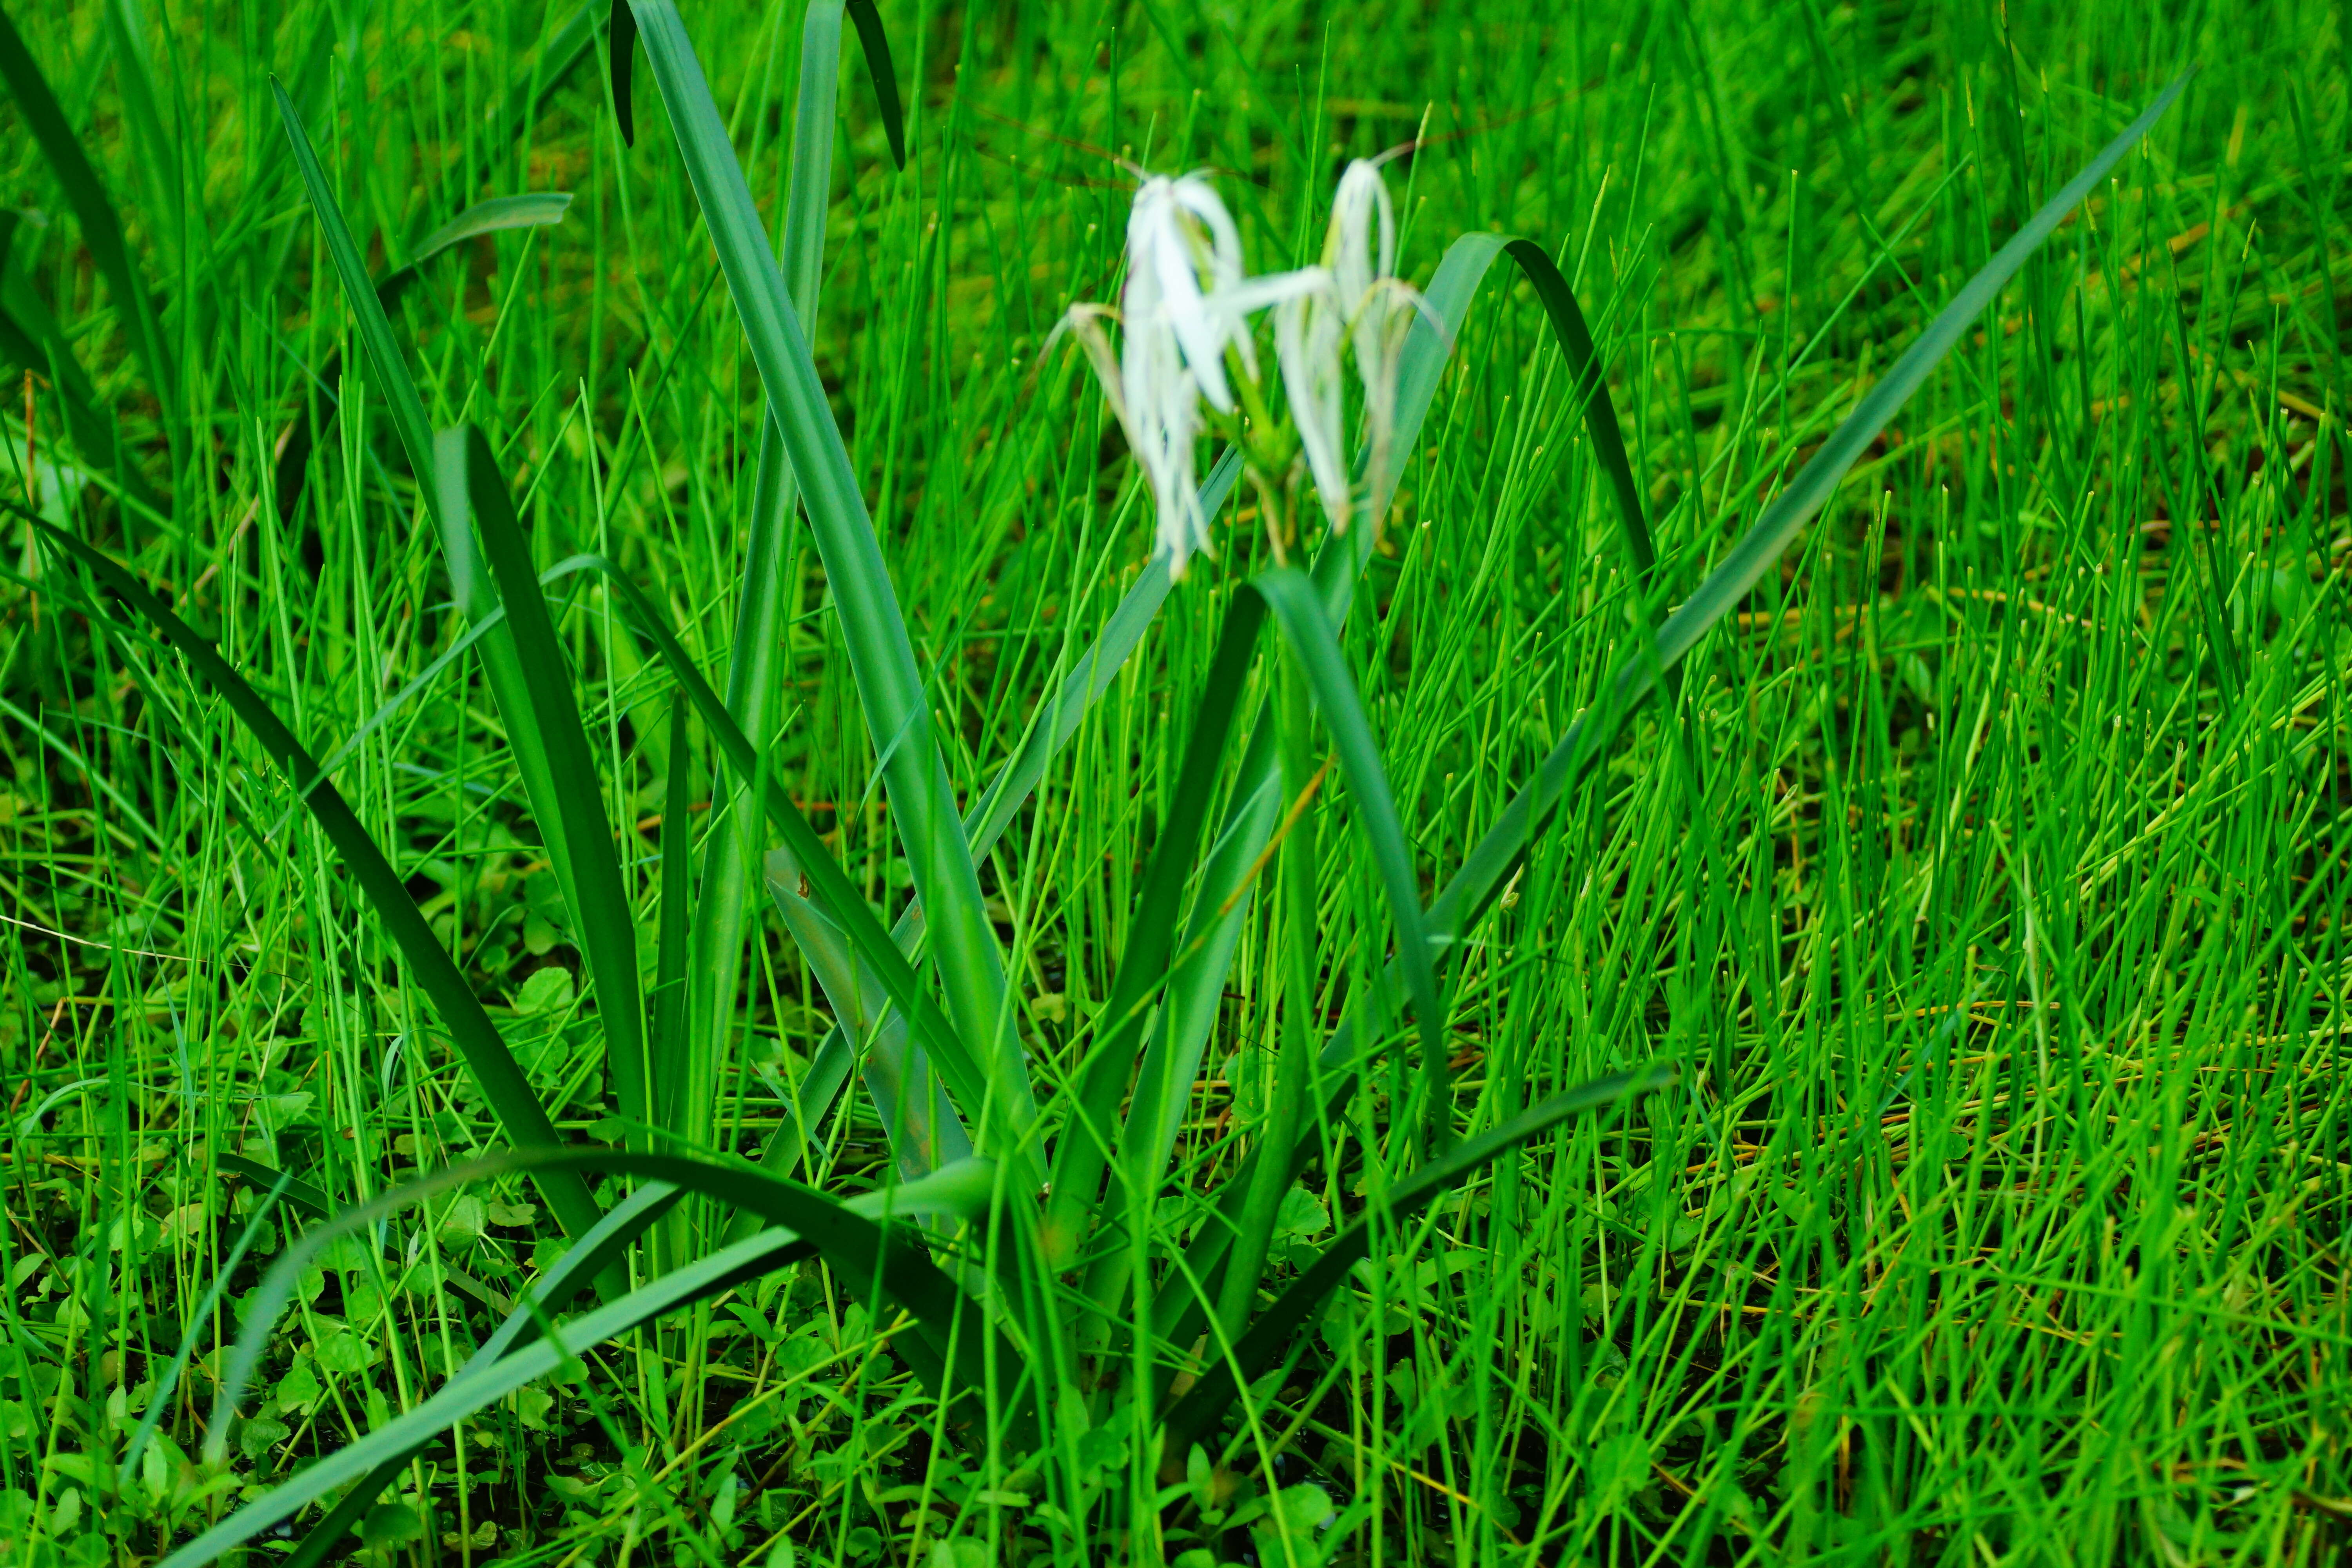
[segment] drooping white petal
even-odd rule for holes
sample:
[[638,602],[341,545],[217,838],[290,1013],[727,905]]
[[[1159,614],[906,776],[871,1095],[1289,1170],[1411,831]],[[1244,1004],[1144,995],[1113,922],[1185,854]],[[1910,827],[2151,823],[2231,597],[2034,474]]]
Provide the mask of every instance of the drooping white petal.
[[1289,406],[1319,496],[1335,532],[1344,532],[1350,517],[1351,497],[1345,447],[1345,406],[1342,363],[1346,323],[1326,276],[1324,287],[1287,298],[1276,310],[1276,345]]
[[1335,195],[1325,255],[1364,390],[1366,427],[1370,447],[1370,487],[1374,495],[1385,495],[1391,465],[1398,375],[1403,348],[1415,311],[1429,310],[1421,294],[1392,276],[1396,241],[1395,213],[1376,161],[1356,160],[1345,170]]
[[[1202,391],[1220,411],[1234,405],[1222,360],[1235,324],[1230,313],[1213,298],[1224,268],[1213,231],[1204,234],[1198,213],[1205,187],[1194,175],[1178,181],[1160,176],[1146,180],[1138,192],[1129,227],[1129,319],[1135,321],[1139,296],[1165,317]],[[1236,235],[1232,256],[1234,280],[1238,282],[1238,243]],[[1206,202],[1223,211],[1211,192]]]
[[1201,425],[1199,384],[1185,363],[1177,337],[1163,317],[1139,331],[1130,320],[1121,377],[1129,415],[1129,443],[1153,489],[1160,547],[1169,554],[1171,577],[1181,580],[1189,554],[1194,551],[1213,554],[1195,487],[1193,448]]
[[1344,172],[1335,195],[1324,262],[1334,273],[1344,310],[1352,319],[1376,280],[1391,275],[1395,251],[1395,221],[1392,205],[1376,163],[1355,159]]

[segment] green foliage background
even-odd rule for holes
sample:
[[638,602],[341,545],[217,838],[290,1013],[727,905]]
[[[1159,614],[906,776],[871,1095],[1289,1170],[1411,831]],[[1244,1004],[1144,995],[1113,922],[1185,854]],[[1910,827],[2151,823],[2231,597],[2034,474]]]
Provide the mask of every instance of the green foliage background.
[[[1149,501],[1077,358],[1046,336],[1072,300],[1112,297],[1129,186],[1112,152],[1160,170],[1213,166],[1259,268],[1307,259],[1339,165],[1417,134],[1428,143],[1392,173],[1413,277],[1465,229],[1533,236],[1554,251],[1591,319],[1654,531],[1669,603],[1681,600],[1921,326],[2167,80],[2202,73],[2027,269],[1537,843],[1523,872],[1455,956],[1454,1102],[1474,1121],[1664,1054],[1677,1086],[1570,1129],[1460,1189],[1360,1272],[1286,1377],[1251,1390],[1244,1441],[1170,1487],[1169,1530],[1108,1538],[1072,1500],[1139,1459],[1130,1434],[1080,1418],[1049,1474],[951,1442],[886,1323],[814,1263],[592,1354],[425,1450],[353,1546],[382,1559],[1015,1561],[2325,1563],[2344,1550],[2347,122],[2341,8],[2299,5],[883,7],[909,116],[896,172],[863,68],[845,60],[822,307],[809,332],[902,606],[950,772],[967,806],[1143,565]],[[518,497],[537,566],[593,550],[617,562],[709,670],[725,667],[759,444],[759,386],[649,80],[625,148],[601,53],[554,83],[533,77],[568,9],[418,0],[13,9],[156,291],[142,324],[20,114],[0,104],[1,300],[32,359],[32,471],[14,393],[1,464],[41,509],[155,584],[318,753],[331,752],[463,634],[432,531],[278,128],[268,73],[285,81],[381,277],[488,196],[569,190],[562,221],[474,237],[425,262],[393,321],[436,427],[470,421]],[[136,1473],[112,1466],[266,1188],[224,1157],[298,1173],[342,1207],[499,1142],[482,1097],[289,783],[208,690],[27,535],[11,551],[0,626],[0,1564],[153,1558],[180,1535],[422,1399],[562,1247],[542,1200],[519,1176],[438,1201],[307,1276],[218,1474],[194,1461],[214,1381],[259,1268],[299,1227],[278,1205],[207,1321]],[[1640,616],[1601,473],[1567,394],[1570,376],[1525,287],[1498,270],[1460,334],[1344,641],[1427,893],[1525,782],[1575,715],[1595,701]],[[619,1136],[594,998],[487,688],[460,658],[341,763],[336,778],[572,1136]],[[1227,591],[1264,547],[1244,513],[1098,705],[983,871],[1033,1073],[1049,1087],[1112,980]],[[672,731],[667,682],[614,599],[582,574],[550,591],[586,716],[640,947],[650,958],[676,746],[706,844],[730,799],[706,735]],[[887,917],[909,877],[806,531],[786,542],[777,777]],[[709,1146],[756,1153],[830,1020],[782,922],[761,917],[717,1067]],[[1172,1203],[1226,1176],[1265,1112],[1281,953],[1265,921],[1244,933],[1196,1091]],[[800,11],[787,5],[696,6],[687,21],[772,230],[788,185]],[[1318,885],[1336,1000],[1384,951],[1380,884],[1328,801]],[[1387,1101],[1367,1095],[1355,1162],[1312,1170],[1284,1203],[1277,1274],[1297,1266],[1386,1178]],[[822,1123],[806,1173],[829,1191],[872,1188],[890,1156],[871,1100],[853,1092]]]

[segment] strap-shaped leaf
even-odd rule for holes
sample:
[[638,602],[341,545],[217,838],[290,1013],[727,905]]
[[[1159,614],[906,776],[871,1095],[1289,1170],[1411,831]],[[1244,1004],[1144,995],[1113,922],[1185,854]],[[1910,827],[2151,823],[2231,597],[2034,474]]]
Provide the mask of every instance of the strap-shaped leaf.
[[[198,636],[127,571],[86,543],[10,503],[0,502],[24,518],[51,543],[87,568],[104,588],[127,602],[215,689],[278,763],[345,862],[436,1009],[508,1137],[519,1145],[550,1148],[562,1142],[493,1022],[435,935],[404,885],[332,784],[322,780],[310,754],[212,645]],[[595,1224],[599,1213],[577,1171],[554,1166],[537,1177],[550,1206],[568,1234],[581,1235]]]
[[[966,833],[978,865],[992,849],[1043,778],[1046,768],[1079,730],[1088,710],[1109,690],[1163,604],[1171,588],[1165,555],[1154,555],[1108,618],[1096,641],[1072,659],[1054,697],[1039,708],[1017,746],[965,817]],[[854,1048],[849,1035],[836,1025],[824,1035],[802,1084],[799,1110],[781,1123],[761,1158],[769,1169],[788,1170],[796,1160],[813,1125],[830,1104],[834,1087],[846,1080]],[[1238,454],[1230,447],[1220,456],[1197,492],[1203,515],[1213,519],[1230,498],[1240,468]],[[909,903],[891,930],[891,939],[901,952],[911,955],[922,934],[921,905]],[[885,1054],[900,1047],[887,1026],[871,1048]]]
[[[679,1201],[683,1192],[667,1183],[643,1183],[580,1237],[525,1292],[516,1307],[458,1372],[459,1379],[497,1363],[513,1347],[537,1335],[542,1318],[561,1309]],[[396,1479],[415,1454],[439,1435],[436,1431],[385,1456],[305,1535],[282,1568],[316,1568],[363,1519],[383,1489]],[[646,1311],[641,1322],[699,1299],[692,1294],[678,1296],[675,1282],[654,1293],[643,1289],[628,1297]],[[771,1237],[771,1250],[748,1249],[735,1274],[761,1259],[773,1268],[807,1254],[807,1248],[795,1241],[778,1243]],[[707,1295],[720,1281],[733,1282],[735,1277],[713,1270],[685,1283]]]
[[477,524],[508,624],[531,720],[545,751],[556,821],[572,872],[571,913],[599,1005],[609,1069],[624,1118],[647,1121],[651,1113],[635,921],[572,677],[504,480],[482,433],[471,426],[439,434],[434,468],[446,489],[442,505],[446,528],[465,531],[468,510]]
[[[970,1301],[922,1249],[891,1234],[894,1222],[939,1215],[971,1217],[988,1206],[994,1189],[994,1168],[986,1161],[969,1161],[919,1182],[845,1201],[766,1173],[708,1160],[597,1148],[567,1150],[541,1148],[486,1156],[410,1182],[309,1231],[274,1264],[245,1305],[242,1326],[222,1377],[205,1441],[207,1454],[218,1455],[229,1424],[303,1271],[330,1242],[447,1191],[504,1174],[553,1171],[637,1177],[751,1210],[799,1237],[862,1291],[877,1288],[919,1320],[940,1345],[954,1339]],[[977,1361],[978,1344],[965,1331],[960,1353]]]
[[[1244,591],[1230,604],[1181,766],[1110,990],[1083,1066],[1055,1157],[1045,1235],[1056,1248],[1055,1264],[1066,1265],[1085,1235],[1087,1216],[1097,1207],[1097,1186],[1117,1139],[1117,1111],[1126,1094],[1150,996],[1164,978],[1184,892],[1199,846],[1215,783],[1269,601],[1261,593]],[[1141,1081],[1130,1115],[1155,1123],[1169,1086]]]
[[[893,1238],[884,1222],[937,1215],[970,1216],[987,1203],[993,1174],[982,1163],[944,1173],[924,1184],[876,1193],[845,1203],[755,1173],[671,1157],[584,1151],[480,1160],[405,1185],[310,1233],[272,1268],[250,1301],[216,1405],[207,1447],[217,1448],[226,1423],[303,1268],[330,1240],[455,1186],[536,1163],[657,1176],[624,1217],[618,1210],[603,1234],[584,1237],[472,1360],[438,1393],[200,1535],[165,1560],[175,1568],[197,1568],[355,1479],[367,1482],[464,1417],[556,1368],[581,1352],[755,1275],[814,1254],[876,1282],[929,1327],[940,1314],[953,1321],[964,1300],[913,1244]],[[559,1330],[560,1343],[526,1339],[538,1321],[586,1273],[586,1254],[650,1223],[683,1187],[753,1207],[779,1226],[679,1269]],[[330,1517],[346,1527],[361,1510]]]
[[1423,1049],[1426,1117],[1442,1147],[1451,1132],[1444,1100],[1446,1058],[1442,1006],[1426,939],[1416,874],[1392,793],[1352,676],[1309,579],[1295,567],[1262,573],[1251,584],[1272,610],[1307,676],[1325,723],[1332,734],[1353,808],[1380,875],[1396,931],[1398,955],[1413,1003]]
[[[678,1038],[676,1073],[688,1089],[680,1132],[691,1142],[706,1141],[716,1112],[719,1066],[730,1047],[739,973],[756,901],[758,811],[748,805],[749,783],[731,790],[726,809],[717,812],[708,838],[689,985],[689,1031]],[[772,730],[784,634],[788,539],[798,502],[797,487],[775,419],[762,419],[726,693],[728,708],[746,734],[763,742]],[[818,308],[838,116],[842,7],[829,0],[815,0],[805,15],[781,266],[793,309],[803,321],[814,320]],[[865,1059],[867,1080],[879,1098],[913,1078],[929,1082],[927,1067],[916,1062],[901,1020],[887,1025]],[[941,1150],[971,1152],[958,1125]],[[911,1175],[910,1146],[900,1146],[901,1170]],[[941,1120],[943,1134],[955,1117],[950,1107]],[[901,1124],[886,1113],[886,1127]]]
[[1009,1007],[1002,954],[987,913],[906,624],[843,440],[737,157],[672,0],[631,0],[643,42],[804,502],[850,658],[867,730],[880,761],[894,820],[925,913],[949,1013],[987,1076],[979,1142],[984,1152],[1008,1155],[1029,1141],[1037,1112]]
[[[777,779],[769,777],[763,792],[764,809],[830,917],[844,931],[879,979],[893,1004],[908,1014],[919,1040],[939,1064],[952,1090],[968,1104],[982,1104],[988,1087],[980,1067],[940,1007],[926,995],[910,965]],[[583,554],[560,564],[560,570],[596,570],[613,584],[637,627],[668,666],[739,778],[756,781],[761,775],[756,751],[667,626],[651,600],[609,560]],[[1021,1151],[1015,1159],[1034,1162],[1034,1151]],[[1044,1181],[1041,1164],[1034,1173],[1037,1183]]]

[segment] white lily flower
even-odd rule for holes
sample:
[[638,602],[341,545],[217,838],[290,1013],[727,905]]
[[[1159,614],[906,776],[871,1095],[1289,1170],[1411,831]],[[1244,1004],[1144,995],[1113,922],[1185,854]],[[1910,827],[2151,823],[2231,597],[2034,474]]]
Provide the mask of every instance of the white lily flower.
[[1124,354],[1115,362],[1100,322],[1109,312],[1100,305],[1076,305],[1061,322],[1084,346],[1126,435],[1155,492],[1159,546],[1168,553],[1171,576],[1181,581],[1191,553],[1215,554],[1195,487],[1193,451],[1203,420],[1200,405],[1202,396],[1222,412],[1234,407],[1223,356],[1232,349],[1253,379],[1257,372],[1246,320],[1257,310],[1328,286],[1318,270],[1250,279],[1244,273],[1238,229],[1215,191],[1198,174],[1145,179],[1137,194],[1128,230],[1128,278],[1123,295]]
[[1123,300],[1130,330],[1156,315],[1171,331],[1203,395],[1221,411],[1230,410],[1234,403],[1223,363],[1226,346],[1237,342],[1246,365],[1252,357],[1240,310],[1230,308],[1244,279],[1238,228],[1215,192],[1197,174],[1147,179],[1138,190],[1128,230],[1129,277]]
[[1366,423],[1370,440],[1370,484],[1375,495],[1386,490],[1396,418],[1396,388],[1402,352],[1414,310],[1429,310],[1421,295],[1392,275],[1397,235],[1393,208],[1375,161],[1356,160],[1346,170],[1337,189],[1319,274],[1328,281],[1323,292],[1286,304],[1277,321],[1277,344],[1291,406],[1317,486],[1335,531],[1344,531],[1352,512],[1339,369],[1343,343],[1351,343],[1364,392]]
[[1345,451],[1345,407],[1342,363],[1346,321],[1330,286],[1286,300],[1276,313],[1276,344],[1289,405],[1316,487],[1335,531],[1344,532],[1350,517],[1350,484]]

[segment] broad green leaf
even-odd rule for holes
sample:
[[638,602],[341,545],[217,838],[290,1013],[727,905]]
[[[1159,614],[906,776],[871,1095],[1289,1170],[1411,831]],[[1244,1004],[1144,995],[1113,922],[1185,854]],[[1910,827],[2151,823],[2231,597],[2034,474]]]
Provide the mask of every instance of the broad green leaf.
[[[754,906],[757,811],[749,803],[752,782],[733,788],[709,837],[689,987],[691,1037],[685,1070],[692,1075],[688,1106],[696,1120],[679,1129],[691,1143],[707,1142],[716,1106],[718,1074],[731,1039],[736,984]],[[798,500],[797,488],[775,419],[762,418],[751,513],[727,681],[727,706],[746,734],[764,742],[775,722],[788,560],[786,546]],[[836,132],[841,8],[831,0],[814,0],[806,12],[791,159],[792,178],[783,226],[782,268],[793,310],[804,321],[814,319],[818,307]],[[892,1030],[889,1055],[869,1058],[868,1079],[915,1065],[902,1058],[903,1022]],[[970,1152],[960,1126],[956,1128],[958,1152]]]
[[986,1108],[978,1142],[982,1149],[1034,1166],[1021,1152],[1037,1113],[1009,1005],[1001,952],[984,908],[950,780],[932,731],[929,703],[882,552],[803,333],[720,117],[672,0],[631,0],[643,42],[800,489],[839,618],[869,736],[878,754],[898,831],[921,901],[950,1015],[983,1068],[988,1092],[966,1103]]
[[[1085,1060],[1057,1149],[1045,1231],[1056,1268],[1073,1260],[1097,1203],[1097,1188],[1118,1137],[1118,1110],[1128,1090],[1149,1000],[1165,974],[1185,890],[1268,602],[1261,593],[1244,592],[1231,603],[1194,718],[1192,730],[1107,1001]],[[1137,1083],[1133,1114],[1143,1125],[1157,1125],[1161,1103],[1179,1088],[1147,1079]],[[1104,1207],[1116,1214],[1125,1204],[1116,1192]]]
[[1380,753],[1350,672],[1310,581],[1297,568],[1277,568],[1261,574],[1253,584],[1276,616],[1310,681],[1318,708],[1333,737],[1351,803],[1379,872],[1396,931],[1398,956],[1413,1004],[1423,1056],[1425,1110],[1442,1146],[1448,1134],[1449,1110],[1444,1103],[1446,1057],[1441,1001],[1426,940],[1415,868]]
[[[966,1317],[967,1299],[913,1244],[891,1234],[890,1223],[937,1215],[966,1219],[985,1210],[994,1189],[993,1169],[984,1162],[969,1162],[920,1183],[869,1194],[846,1203],[772,1176],[706,1161],[604,1150],[539,1150],[478,1159],[405,1184],[311,1230],[275,1263],[245,1306],[243,1324],[222,1379],[205,1447],[209,1457],[222,1453],[230,1422],[305,1268],[331,1243],[443,1192],[511,1172],[560,1170],[641,1176],[667,1188],[697,1191],[753,1210],[782,1228],[664,1277],[648,1312],[643,1289],[565,1329],[566,1346],[532,1343],[483,1366],[464,1369],[438,1395],[320,1464],[336,1469],[332,1479],[290,1501],[282,1489],[238,1517],[247,1531],[266,1528],[331,1487],[355,1479],[415,1439],[556,1366],[563,1354],[609,1337],[695,1297],[713,1278],[730,1276],[744,1260],[766,1255],[783,1262],[779,1245],[803,1244],[794,1256],[820,1255],[861,1290],[878,1289],[914,1315],[935,1343],[947,1344],[964,1328],[958,1358],[968,1374],[979,1359]],[[216,1528],[173,1555],[171,1562],[202,1563],[228,1544]],[[650,1219],[667,1194],[642,1205],[636,1217]],[[508,1346],[521,1337],[518,1312]],[[316,1468],[293,1485],[313,1486]]]
[[[922,989],[913,971],[804,816],[776,780],[763,775],[757,752],[644,593],[611,563],[595,555],[574,556],[550,573],[593,569],[603,574],[645,637],[671,670],[739,778],[765,781],[761,794],[768,818],[783,835],[789,850],[828,914],[845,932],[881,981],[893,1004],[908,1014],[920,1043],[932,1054],[954,1091],[977,1104],[987,1088],[980,1068],[951,1024]],[[1034,1158],[1032,1151],[1016,1158]]]
[[[1066,675],[1053,698],[1040,707],[1013,753],[964,819],[976,867],[993,848],[1041,780],[1049,763],[1078,731],[1087,714],[1110,688],[1150,626],[1171,588],[1165,556],[1154,555],[1110,616],[1097,641],[1067,661]],[[832,1095],[824,1086],[845,1081],[854,1048],[848,1036],[837,1027],[828,1031],[811,1062],[801,1114],[781,1125],[763,1156],[763,1163],[779,1170],[789,1168],[807,1136],[805,1128],[822,1114]],[[1231,496],[1240,465],[1237,453],[1228,448],[1213,467],[1198,493],[1204,516],[1214,518]],[[910,902],[892,929],[892,940],[902,952],[913,955],[923,933],[921,905]],[[873,1048],[885,1054],[899,1047],[887,1026]]]

